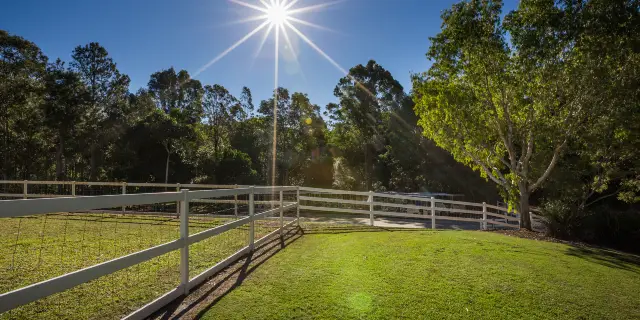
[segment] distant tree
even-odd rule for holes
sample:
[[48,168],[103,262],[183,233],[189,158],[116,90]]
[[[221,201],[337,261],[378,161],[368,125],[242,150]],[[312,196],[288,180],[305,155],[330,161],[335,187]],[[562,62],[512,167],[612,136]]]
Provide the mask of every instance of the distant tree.
[[173,67],[157,72],[151,75],[148,85],[148,90],[154,97],[157,106],[167,114],[171,114],[173,118],[183,123],[190,124],[194,124],[200,121],[203,114],[202,103],[203,88],[201,83],[197,80],[191,79],[188,71],[182,70],[177,73]]
[[[79,133],[75,131],[80,127],[86,112],[85,105],[87,101],[87,91],[78,73],[65,69],[62,61],[59,59],[47,68],[47,74],[45,78],[45,87],[46,91],[43,105],[45,121],[46,124],[55,135],[56,153],[55,157],[56,161],[56,180],[66,180],[65,150],[67,142],[72,140]],[[73,151],[78,151],[76,147]]]
[[88,145],[90,174],[88,178],[92,181],[96,181],[98,177],[98,170],[101,165],[102,156],[106,147],[117,137],[121,123],[124,117],[130,80],[128,76],[121,74],[118,70],[116,64],[109,55],[106,49],[95,41],[86,45],[76,47],[71,55],[73,59],[70,63],[71,69],[79,74],[88,91],[88,108],[86,112],[86,120],[83,139]]
[[228,140],[228,135],[232,128],[233,123],[236,119],[234,116],[237,112],[238,101],[227,89],[220,85],[216,85],[210,86],[208,85],[204,87],[203,105],[204,113],[210,132],[211,139],[213,140],[213,150],[216,161],[222,156],[224,149],[224,141]]
[[0,29],[0,125],[1,129],[0,138],[2,151],[0,153],[0,176],[5,180],[10,177],[19,178],[28,178],[29,168],[38,162],[37,156],[43,153],[41,148],[44,142],[39,134],[42,118],[38,106],[41,101],[44,87],[43,82],[47,59],[37,45],[18,36],[12,35]]
[[253,116],[254,106],[253,101],[252,94],[249,88],[247,87],[243,87],[242,92],[240,98],[240,105],[241,105],[244,112],[240,113],[243,116],[238,120],[246,120],[248,116]]
[[365,65],[358,65],[350,69],[348,76],[342,78],[334,90],[334,95],[340,99],[340,105],[330,105],[328,110],[332,118],[356,129],[361,142],[360,143],[364,157],[364,172],[365,186],[366,190],[372,190],[374,173],[378,170],[384,170],[382,166],[375,168],[378,161],[378,156],[384,149],[389,119],[391,112],[400,109],[406,98],[403,88],[398,81],[394,79],[391,73],[372,60]]

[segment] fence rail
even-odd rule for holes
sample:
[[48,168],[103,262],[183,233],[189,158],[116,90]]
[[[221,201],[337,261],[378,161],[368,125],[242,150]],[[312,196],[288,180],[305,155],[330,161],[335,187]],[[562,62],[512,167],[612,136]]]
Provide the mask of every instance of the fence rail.
[[[217,273],[275,236],[282,236],[284,230],[300,223],[300,211],[340,213],[369,216],[370,225],[374,225],[376,217],[384,217],[425,220],[431,220],[431,228],[436,229],[436,220],[446,220],[479,223],[480,229],[487,229],[489,225],[504,227],[519,228],[519,219],[505,208],[476,203],[370,192],[348,191],[290,186],[274,187],[257,187],[183,184],[141,184],[137,183],[20,181],[0,181],[0,186],[13,184],[22,186],[22,193],[3,192],[0,197],[23,198],[16,200],[0,200],[0,218],[12,218],[62,212],[88,212],[110,208],[122,208],[159,203],[176,203],[176,209],[179,216],[179,238],[142,250],[4,293],[0,294],[0,313],[4,312],[88,282],[174,251],[180,250],[180,284],[148,304],[128,315],[125,319],[140,319],[144,318]],[[189,273],[190,246],[225,232],[248,225],[248,238],[245,246],[216,264],[192,277]],[[211,203],[233,205],[238,217],[238,205],[247,205],[248,215],[227,223],[194,233],[189,234],[189,217],[194,214],[190,208],[191,203],[195,205]],[[93,186],[122,187],[118,194],[85,196],[77,194],[77,186]],[[256,240],[255,221],[273,217],[279,222],[278,228]],[[55,194],[51,195],[27,192],[30,186],[72,186],[67,194]],[[127,188],[140,187],[173,188],[177,191],[127,194]],[[290,220],[285,223],[284,212],[296,209]],[[270,195],[270,200],[257,200],[255,195]],[[186,190],[183,186],[201,190]],[[5,188],[0,190],[11,191],[16,189]]]

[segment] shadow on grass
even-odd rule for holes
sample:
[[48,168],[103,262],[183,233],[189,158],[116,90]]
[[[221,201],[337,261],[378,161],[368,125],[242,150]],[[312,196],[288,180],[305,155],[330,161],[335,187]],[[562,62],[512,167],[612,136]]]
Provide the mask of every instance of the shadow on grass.
[[595,263],[612,268],[624,270],[633,272],[640,275],[640,256],[635,255],[602,248],[582,247],[573,246],[567,249],[566,255],[578,257],[587,261]]
[[302,237],[305,233],[302,229],[296,226],[284,233],[282,237],[277,237],[258,248],[253,252],[249,254],[192,290],[191,294],[178,299],[157,312],[149,318],[166,320],[171,319],[183,319],[200,318],[221,299],[243,283],[246,278],[261,265],[284,248]]

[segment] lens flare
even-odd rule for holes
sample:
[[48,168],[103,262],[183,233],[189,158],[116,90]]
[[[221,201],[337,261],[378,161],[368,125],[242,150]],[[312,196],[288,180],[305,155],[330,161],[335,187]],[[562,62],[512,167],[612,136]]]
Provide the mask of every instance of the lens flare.
[[[290,30],[328,61],[342,73],[348,75],[347,71],[343,68],[299,30],[293,24],[306,26],[328,31],[332,30],[293,16],[300,13],[310,13],[336,4],[344,0],[341,0],[303,7],[293,8],[299,0],[265,0],[257,0],[256,4],[246,2],[242,0],[228,0],[233,3],[257,11],[258,15],[243,19],[237,22],[242,23],[257,21],[263,21],[261,24],[199,69],[193,74],[194,78],[219,61],[239,46],[247,41],[257,33],[266,28],[266,30],[259,44],[258,50],[254,56],[254,60],[260,53],[269,35],[273,34],[275,41],[275,62],[273,110],[273,132],[271,185],[276,186],[277,119],[278,109],[278,86],[280,32],[284,36],[285,44],[289,47],[297,65],[299,66],[298,60],[287,31]],[[309,125],[313,121],[309,118],[304,121]]]

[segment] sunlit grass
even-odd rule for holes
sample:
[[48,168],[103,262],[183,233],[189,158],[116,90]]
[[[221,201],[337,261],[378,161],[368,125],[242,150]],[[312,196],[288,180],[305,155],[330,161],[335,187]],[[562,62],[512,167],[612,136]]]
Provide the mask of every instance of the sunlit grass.
[[[100,214],[52,214],[32,217],[0,219],[0,275],[0,292],[6,292],[61,275],[174,240],[179,238],[179,220],[171,216],[155,216]],[[49,319],[61,318],[68,319],[117,319],[135,310],[177,286],[179,282],[179,251],[174,251],[136,266],[131,267],[0,315],[0,318]],[[190,246],[190,273],[192,277],[207,269],[248,244],[248,226],[246,225]],[[231,221],[231,219],[193,218],[190,222],[190,234],[196,233]],[[273,230],[273,223],[265,221],[256,228],[256,239]]]
[[294,242],[255,270],[241,285],[225,296],[204,315],[206,319],[528,319],[640,319],[640,257],[604,250],[574,247],[562,244],[519,239],[487,232],[449,231],[402,231],[376,232],[375,228],[358,228],[350,233],[345,227],[324,231],[316,229]]

